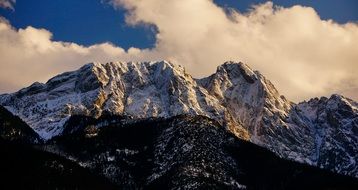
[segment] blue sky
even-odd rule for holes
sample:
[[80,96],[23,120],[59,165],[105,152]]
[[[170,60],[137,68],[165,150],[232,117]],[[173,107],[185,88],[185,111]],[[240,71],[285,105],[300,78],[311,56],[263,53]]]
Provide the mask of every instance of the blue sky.
[[[126,25],[124,21],[125,9],[115,9],[110,5],[99,0],[88,0],[84,1],[74,0],[17,0],[14,6],[15,10],[5,9],[0,9],[0,15],[9,20],[12,25],[17,28],[24,28],[28,26],[32,26],[38,28],[44,28],[52,32],[54,41],[64,41],[73,42],[83,45],[90,45],[105,42],[110,42],[126,49],[130,47],[147,48],[153,47],[155,40],[155,27],[147,27],[140,25],[135,27]],[[322,19],[332,19],[339,23],[344,23],[350,21],[358,21],[358,0],[274,0],[273,4],[288,7],[298,4],[312,7],[317,11]],[[215,0],[215,3],[223,7],[235,8],[241,12],[245,12],[254,4],[265,2],[261,0]]]

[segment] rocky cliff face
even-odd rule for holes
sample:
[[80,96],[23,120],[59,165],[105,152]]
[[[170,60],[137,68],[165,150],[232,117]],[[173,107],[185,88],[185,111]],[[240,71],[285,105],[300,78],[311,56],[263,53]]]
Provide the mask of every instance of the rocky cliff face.
[[214,74],[206,78],[200,79],[194,79],[181,67],[165,61],[160,62],[126,63],[94,63],[86,65],[76,71],[64,73],[49,80],[46,84],[36,83],[15,93],[0,95],[0,103],[27,123],[44,139],[49,139],[62,133],[64,125],[71,115],[81,115],[98,117],[106,113],[129,116],[135,119],[157,117],[162,117],[166,118],[182,114],[197,115],[202,115],[216,120],[239,138],[246,139],[271,150],[280,156],[329,169],[337,172],[358,177],[357,164],[358,160],[357,117],[358,119],[357,104],[353,101],[338,95],[334,95],[329,99],[323,98],[295,104],[285,99],[266,78],[243,63],[227,62],[220,66]]
[[338,95],[333,95],[329,98],[319,98],[311,99],[310,101],[301,103],[296,106],[296,112],[298,112],[310,128],[313,134],[314,139],[315,151],[312,158],[315,164],[322,168],[329,168],[340,173],[351,175],[357,177],[358,165],[358,161],[357,157],[358,153],[357,146],[358,148],[358,104],[352,100]]

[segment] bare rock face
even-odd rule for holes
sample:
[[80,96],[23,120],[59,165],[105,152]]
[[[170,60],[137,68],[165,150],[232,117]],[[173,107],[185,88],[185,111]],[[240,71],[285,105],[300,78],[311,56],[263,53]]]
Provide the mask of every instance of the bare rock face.
[[29,124],[42,138],[49,139],[62,133],[64,125],[71,115],[81,115],[99,117],[105,113],[128,116],[137,119],[156,117],[162,117],[167,118],[182,114],[195,115],[202,115],[216,120],[228,130],[238,137],[267,148],[282,157],[314,165],[347,175],[358,177],[357,161],[358,141],[357,136],[358,130],[357,103],[347,98],[337,95],[327,98],[315,99],[297,104],[290,102],[277,91],[271,82],[258,72],[253,70],[243,63],[227,62],[217,68],[216,73],[203,79],[194,79],[181,67],[166,61],[159,62],[119,62],[102,64],[98,63],[87,64],[78,70],[61,74],[49,80],[46,84],[36,83],[13,94],[5,94],[0,96],[0,104]]

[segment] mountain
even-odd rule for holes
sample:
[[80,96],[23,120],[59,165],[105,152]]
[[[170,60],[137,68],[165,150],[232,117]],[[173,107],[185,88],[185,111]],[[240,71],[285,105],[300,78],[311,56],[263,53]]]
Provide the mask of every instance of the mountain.
[[47,140],[62,134],[66,123],[72,115],[82,115],[97,118],[105,114],[120,115],[136,120],[157,117],[169,118],[175,116],[184,114],[205,116],[215,120],[236,136],[267,148],[281,157],[325,168],[343,174],[358,177],[357,163],[358,159],[357,133],[358,129],[358,104],[352,100],[338,95],[333,95],[329,98],[316,98],[309,101],[296,104],[289,101],[276,90],[273,84],[257,71],[253,70],[243,63],[227,62],[217,68],[217,72],[207,78],[195,79],[188,74],[183,67],[164,61],[160,62],[96,63],[87,64],[78,70],[61,74],[51,79],[45,84],[37,83],[12,94],[5,94],[0,96],[0,104],[27,123],[43,138]]
[[123,189],[273,189],[277,190],[284,189],[358,189],[358,180],[353,178],[339,175],[317,168],[279,158],[272,152],[246,141],[239,139],[225,129],[216,121],[203,116],[182,115],[169,118],[158,118],[134,120],[120,116],[113,116],[105,115],[98,118],[83,116],[77,116],[71,117],[65,127],[63,135],[54,138],[47,142],[44,149],[65,155],[86,168],[109,179]]

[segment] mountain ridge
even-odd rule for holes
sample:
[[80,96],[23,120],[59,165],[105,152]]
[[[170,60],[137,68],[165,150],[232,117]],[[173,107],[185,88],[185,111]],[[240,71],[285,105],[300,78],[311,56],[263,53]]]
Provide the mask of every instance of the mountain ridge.
[[197,115],[203,115],[216,120],[228,130],[238,137],[267,148],[282,157],[329,169],[336,172],[357,177],[358,117],[357,104],[353,101],[338,95],[333,95],[329,98],[321,98],[321,101],[309,101],[296,104],[288,100],[278,92],[271,82],[257,71],[253,71],[250,67],[240,62],[226,62],[217,68],[216,73],[201,79],[194,79],[182,67],[166,61],[158,62],[137,62],[93,63],[85,65],[78,70],[61,74],[49,80],[46,84],[36,83],[15,93],[0,95],[0,104],[22,119],[44,138],[49,139],[62,133],[63,126],[71,115],[84,115],[98,117],[107,112],[118,115],[128,115],[134,118],[167,117],[184,114]]

